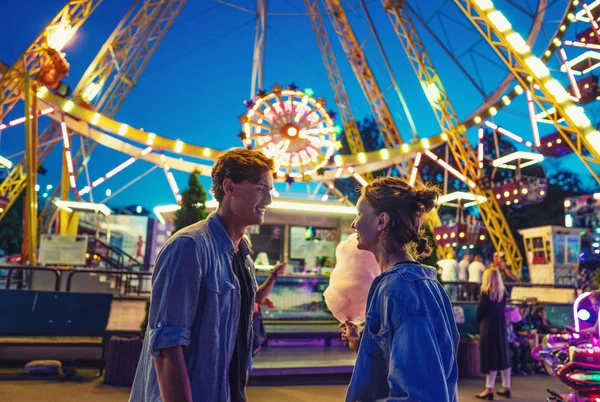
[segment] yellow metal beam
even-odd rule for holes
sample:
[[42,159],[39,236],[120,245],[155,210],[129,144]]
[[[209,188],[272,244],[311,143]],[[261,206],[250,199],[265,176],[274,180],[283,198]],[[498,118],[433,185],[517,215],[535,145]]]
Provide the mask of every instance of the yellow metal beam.
[[501,12],[496,10],[492,2],[488,0],[454,0],[455,3],[473,24],[515,77],[522,90],[529,90],[532,99],[540,110],[555,127],[563,139],[586,166],[596,181],[600,182],[600,176],[596,170],[600,165],[600,133],[592,125],[583,108],[574,104],[570,99],[568,93],[560,83],[552,77],[549,70],[539,58],[533,55],[530,48],[519,34],[513,30],[511,24]]
[[379,130],[384,140],[386,147],[390,148],[394,148],[403,143],[401,135],[397,127],[381,90],[368,63],[362,48],[359,43],[341,5],[339,0],[324,0],[325,5],[339,40],[366,97],[371,107]]
[[35,87],[31,85],[31,81],[28,75],[24,75],[25,112],[26,152],[27,187],[25,206],[26,210],[25,214],[26,220],[25,230],[28,232],[24,236],[27,242],[26,246],[26,258],[28,265],[37,266],[37,194],[35,189],[37,174],[37,98],[34,91]]
[[461,125],[455,110],[426,50],[402,1],[382,1],[386,11],[433,110],[440,126],[449,138],[447,145],[454,158],[456,167],[460,173],[464,175],[469,189],[477,198],[484,197],[489,201],[478,204],[482,221],[486,225],[492,242],[497,250],[504,252],[509,263],[517,270],[521,269],[523,260],[518,247],[507,222],[491,188],[482,188],[477,182],[484,177],[474,150],[468,140],[465,127]]
[[79,28],[100,3],[103,0],[70,0],[52,20],[45,30],[42,32],[13,65],[7,73],[0,78],[0,123],[20,98],[23,90],[25,76],[33,79],[41,69],[47,56],[48,42],[49,33],[52,31],[60,30],[71,35],[75,34]]

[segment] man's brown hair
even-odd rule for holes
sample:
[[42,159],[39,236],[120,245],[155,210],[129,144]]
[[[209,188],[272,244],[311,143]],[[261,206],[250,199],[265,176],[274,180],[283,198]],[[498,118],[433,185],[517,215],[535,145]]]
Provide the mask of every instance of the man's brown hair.
[[215,199],[220,203],[224,196],[223,181],[229,177],[234,183],[239,183],[245,180],[255,183],[259,182],[262,174],[266,172],[273,172],[274,168],[274,161],[257,150],[251,150],[244,148],[237,148],[227,152],[218,158],[212,170],[212,189]]

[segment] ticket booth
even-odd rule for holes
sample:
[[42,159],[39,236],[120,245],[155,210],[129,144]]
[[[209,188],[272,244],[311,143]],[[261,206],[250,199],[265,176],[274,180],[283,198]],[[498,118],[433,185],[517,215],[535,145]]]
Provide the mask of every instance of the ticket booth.
[[526,257],[532,284],[577,285],[577,281],[579,265],[579,255],[581,244],[581,234],[586,229],[569,228],[558,226],[543,226],[519,230],[523,238]]

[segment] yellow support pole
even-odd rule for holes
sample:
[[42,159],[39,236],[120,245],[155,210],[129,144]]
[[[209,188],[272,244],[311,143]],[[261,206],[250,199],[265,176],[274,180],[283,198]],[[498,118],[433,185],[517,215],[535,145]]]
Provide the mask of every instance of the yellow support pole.
[[34,92],[29,75],[25,75],[24,89],[25,93],[25,113],[26,159],[27,182],[26,199],[26,237],[27,261],[29,265],[37,266],[37,216],[38,212],[37,203],[37,195],[35,190],[37,175],[37,97]]
[[[61,190],[60,199],[65,201],[69,199],[69,192],[70,188],[69,177],[69,173],[65,153],[63,150],[62,165],[62,171],[61,182],[60,186]],[[63,209],[59,209],[59,234],[63,235],[67,234],[68,230],[70,214],[69,212]]]

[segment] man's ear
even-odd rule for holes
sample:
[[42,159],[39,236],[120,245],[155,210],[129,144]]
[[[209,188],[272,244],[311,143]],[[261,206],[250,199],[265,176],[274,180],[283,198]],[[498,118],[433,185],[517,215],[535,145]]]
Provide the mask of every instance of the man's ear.
[[226,196],[227,195],[232,195],[234,192],[234,183],[231,178],[225,178],[223,182],[223,190]]

